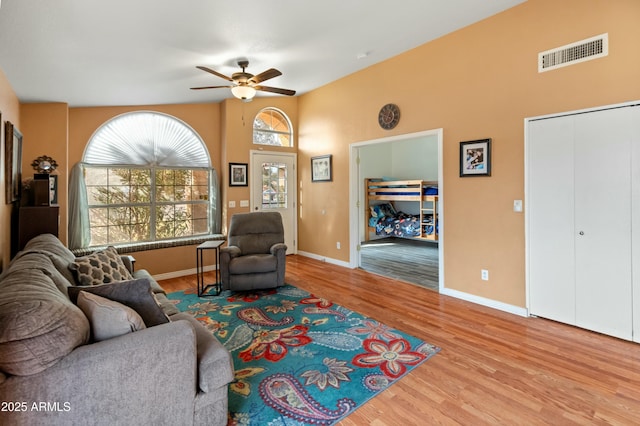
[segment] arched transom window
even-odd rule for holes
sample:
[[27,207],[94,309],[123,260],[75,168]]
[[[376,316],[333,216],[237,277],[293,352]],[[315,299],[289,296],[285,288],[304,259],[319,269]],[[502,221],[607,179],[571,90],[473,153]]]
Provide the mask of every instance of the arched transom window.
[[189,237],[210,233],[211,200],[211,162],[204,142],[192,128],[174,117],[156,112],[141,111],[120,115],[103,124],[92,136],[84,153],[85,173],[91,234],[91,247],[112,244],[155,241]]
[[289,118],[281,111],[274,108],[265,108],[256,115],[253,126],[253,144],[289,147],[293,146],[292,135],[292,128]]

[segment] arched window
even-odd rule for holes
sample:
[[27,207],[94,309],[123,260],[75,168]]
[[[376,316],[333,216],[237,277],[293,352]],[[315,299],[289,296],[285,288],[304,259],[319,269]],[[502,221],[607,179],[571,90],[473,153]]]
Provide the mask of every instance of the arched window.
[[264,108],[255,116],[253,127],[253,144],[289,147],[293,146],[292,133],[292,128],[289,118],[281,111],[274,108]]
[[157,112],[141,111],[120,115],[103,124],[91,137],[83,157],[91,240],[90,246],[101,246],[113,244],[156,241],[197,236],[211,233],[211,201],[212,197],[211,172],[211,162],[204,142],[192,128],[174,117]]

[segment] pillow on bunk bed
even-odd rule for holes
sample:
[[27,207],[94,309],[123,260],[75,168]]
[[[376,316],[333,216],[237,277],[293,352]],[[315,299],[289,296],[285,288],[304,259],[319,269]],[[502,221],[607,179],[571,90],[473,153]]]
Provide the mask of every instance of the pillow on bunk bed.
[[371,216],[369,220],[369,226],[375,226],[380,219],[386,217],[393,217],[397,214],[392,204],[388,203],[382,203],[384,204],[379,204],[371,206],[370,207]]
[[[383,182],[387,182],[396,181],[400,180],[400,179],[392,177],[387,176],[383,176],[382,179]],[[404,186],[400,185],[386,185],[383,187],[388,188],[400,188]]]
[[438,187],[436,186],[426,186],[423,191],[423,195],[438,195]]

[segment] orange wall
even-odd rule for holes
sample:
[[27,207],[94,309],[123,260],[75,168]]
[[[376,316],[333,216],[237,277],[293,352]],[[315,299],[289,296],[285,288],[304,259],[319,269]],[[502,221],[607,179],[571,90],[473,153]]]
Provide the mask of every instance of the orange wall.
[[[240,207],[240,200],[250,200],[250,187],[229,187],[228,163],[249,163],[251,150],[257,150],[287,152],[293,152],[297,150],[296,146],[288,148],[282,147],[258,146],[253,144],[253,120],[261,109],[268,107],[278,108],[288,116],[292,123],[294,131],[294,145],[297,145],[297,131],[298,115],[297,111],[298,99],[289,97],[257,97],[252,101],[246,104],[235,99],[229,99],[222,102],[221,107],[223,111],[221,131],[222,147],[222,157],[224,166],[221,183],[223,210],[223,223],[226,229],[230,217],[235,213],[250,211],[248,207]],[[228,208],[228,201],[236,201],[236,208]],[[249,171],[249,179],[251,179],[251,171]]]
[[[53,158],[59,165],[55,172],[58,176],[58,202],[60,206],[60,215],[59,219],[61,225],[67,223],[67,186],[63,183],[68,181],[68,167],[66,142],[68,137],[68,106],[64,103],[44,103],[40,104],[21,104],[20,110],[22,127],[23,141],[22,161],[23,179],[32,178],[35,171],[30,164],[38,157],[45,155]],[[59,238],[65,245],[67,242],[67,226],[61,226],[59,230]]]
[[10,224],[12,205],[6,204],[5,193],[5,188],[6,184],[5,179],[5,122],[9,121],[20,130],[21,128],[20,113],[20,106],[19,101],[2,70],[0,70],[0,111],[1,115],[0,126],[0,272],[8,264],[10,257]]
[[[524,198],[524,118],[533,116],[640,99],[640,50],[636,47],[640,36],[640,0],[530,0],[523,4],[302,96],[299,102],[300,139],[299,157],[303,215],[299,225],[299,249],[344,261],[349,261],[348,249],[336,250],[336,241],[348,241],[348,201],[349,145],[356,142],[439,128],[444,128],[444,253],[445,287],[521,307],[525,306],[525,253],[524,214],[512,212],[513,200]],[[541,74],[537,73],[537,53],[607,32],[609,36],[610,53],[607,57]],[[459,178],[459,142],[492,137],[492,177]],[[334,154],[334,183],[310,183],[309,157],[320,154]],[[380,130],[376,121],[379,108],[390,101],[399,105],[402,117],[398,126],[391,131]],[[490,282],[480,281],[480,269],[490,269]]]

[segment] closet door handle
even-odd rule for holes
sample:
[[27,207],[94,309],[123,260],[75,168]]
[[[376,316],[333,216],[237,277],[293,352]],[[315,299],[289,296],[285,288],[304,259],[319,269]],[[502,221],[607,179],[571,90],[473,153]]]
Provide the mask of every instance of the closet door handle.
[[584,235],[584,231],[579,231],[579,235],[583,236]]

